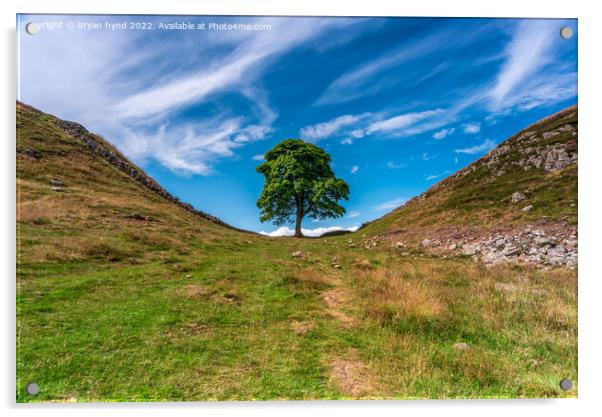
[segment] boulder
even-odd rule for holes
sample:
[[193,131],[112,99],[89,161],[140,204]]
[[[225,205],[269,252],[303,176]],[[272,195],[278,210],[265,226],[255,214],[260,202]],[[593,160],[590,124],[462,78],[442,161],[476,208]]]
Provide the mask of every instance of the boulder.
[[422,247],[431,247],[432,245],[432,241],[428,239],[424,239],[421,243]]
[[292,257],[295,258],[302,258],[304,255],[305,254],[301,251],[296,251],[292,253]]
[[533,205],[528,205],[526,206],[521,209],[521,211],[526,212],[528,212],[532,210],[533,209]]

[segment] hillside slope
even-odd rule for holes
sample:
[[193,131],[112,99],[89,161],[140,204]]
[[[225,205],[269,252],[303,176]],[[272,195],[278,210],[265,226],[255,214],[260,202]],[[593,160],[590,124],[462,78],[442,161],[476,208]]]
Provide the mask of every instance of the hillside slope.
[[[501,143],[480,159],[436,184],[428,190],[387,215],[362,227],[359,232],[376,242],[398,242],[399,246],[424,242],[424,247],[462,251],[469,256],[477,252],[493,252],[487,260],[494,262],[520,259],[535,262],[551,262],[557,264],[576,265],[577,183],[578,138],[577,127],[578,109],[573,106],[535,123]],[[551,240],[547,245],[553,247],[549,257],[534,240]]]
[[235,229],[214,217],[196,210],[174,197],[100,137],[92,134],[79,124],[65,121],[43,113],[25,104],[17,103],[17,174],[18,206],[17,214],[20,256],[30,260],[44,260],[53,259],[74,260],[97,256],[118,259],[152,254],[153,250],[169,244],[179,248],[189,238],[207,239],[237,235]]

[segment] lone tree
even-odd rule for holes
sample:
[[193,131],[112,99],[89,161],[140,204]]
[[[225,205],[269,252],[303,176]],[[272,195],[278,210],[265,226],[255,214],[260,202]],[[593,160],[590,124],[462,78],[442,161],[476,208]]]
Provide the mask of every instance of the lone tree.
[[281,142],[265,154],[265,162],[258,166],[256,170],[265,176],[265,185],[257,204],[261,211],[260,222],[271,221],[280,226],[295,218],[295,237],[302,237],[301,227],[302,221],[305,216],[318,220],[339,217],[345,213],[345,209],[336,202],[341,199],[348,199],[349,187],[343,180],[336,178],[330,166],[331,156],[318,146],[297,139],[289,139]]

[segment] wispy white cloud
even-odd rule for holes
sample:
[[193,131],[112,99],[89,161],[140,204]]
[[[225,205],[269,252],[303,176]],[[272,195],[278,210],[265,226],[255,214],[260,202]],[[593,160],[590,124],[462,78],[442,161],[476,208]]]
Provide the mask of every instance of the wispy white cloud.
[[490,139],[486,139],[484,142],[478,145],[473,145],[475,146],[465,148],[457,149],[453,152],[459,153],[466,154],[473,154],[480,153],[492,149],[497,145],[494,141]]
[[444,176],[451,173],[451,171],[447,170],[444,171],[440,173],[427,175],[425,178],[426,181],[430,181]]
[[359,166],[355,165],[354,164],[351,168],[350,172],[353,174],[357,173],[359,170]]
[[[304,236],[313,237],[318,237],[328,232],[343,230],[350,231],[355,231],[360,227],[356,226],[346,228],[339,226],[331,226],[329,227],[321,227],[313,229],[309,229],[303,228],[301,229]],[[294,230],[286,226],[282,226],[276,230],[271,232],[260,231],[259,233],[267,236],[276,237],[289,236],[293,236],[295,232]]]
[[[258,81],[274,60],[300,46],[323,50],[348,42],[360,33],[351,29],[366,22],[355,19],[335,19],[323,18],[291,19],[271,18],[244,18],[245,23],[269,23],[273,30],[248,32],[241,31],[207,32],[200,43],[198,37],[188,36],[178,37],[176,49],[172,37],[161,37],[149,42],[142,42],[142,35],[106,32],[98,33],[75,33],[66,38],[49,33],[35,39],[25,38],[22,45],[22,88],[20,99],[67,119],[76,120],[106,137],[130,158],[140,164],[152,159],[179,174],[207,175],[214,172],[214,165],[224,158],[236,158],[239,149],[247,143],[267,138],[273,131],[273,124],[279,115],[270,107],[269,98]],[[224,93],[238,94],[246,99],[244,110],[236,113],[215,98]],[[209,109],[198,122],[181,116],[192,105],[205,105]],[[329,46],[319,41],[324,38],[341,39]],[[195,52],[189,56],[181,55],[182,50]],[[72,19],[54,16],[47,19]],[[67,95],[70,100],[56,100]],[[342,33],[350,33],[343,37],[337,37]],[[229,20],[244,20],[234,17]]]
[[349,212],[348,212],[346,216],[346,218],[352,219],[353,218],[359,217],[361,214],[361,212],[357,210],[353,210]]
[[253,156],[252,159],[256,161],[264,161],[265,159],[264,154],[257,154]]
[[462,125],[463,131],[464,133],[471,134],[475,134],[481,131],[481,124],[476,122],[472,122],[474,123],[470,123],[464,124]]
[[382,203],[376,206],[375,209],[377,211],[391,210],[396,208],[404,204],[409,199],[401,197],[399,197]]
[[427,161],[435,159],[439,155],[434,155],[427,152],[425,152],[421,155],[421,159],[424,161]]
[[518,111],[525,111],[537,107],[566,100],[577,95],[577,87],[576,83],[577,73],[567,73],[567,74],[542,77],[531,81],[526,89],[510,98]]
[[406,168],[407,166],[407,164],[403,162],[401,162],[397,163],[392,161],[388,161],[387,163],[387,167],[391,169],[397,169]]
[[[304,139],[312,141],[317,141],[336,134],[340,134],[343,128],[354,125],[359,121],[369,116],[370,116],[369,113],[354,115],[349,114],[340,116],[325,122],[307,126],[301,128],[299,134]],[[352,132],[350,136],[354,136]]]
[[446,129],[442,129],[433,134],[433,138],[439,140],[440,140],[452,134],[455,130],[455,128],[444,128]]
[[386,137],[394,135],[403,136],[421,131],[430,127],[421,127],[419,122],[426,121],[445,112],[441,109],[432,109],[428,110],[398,114],[391,114],[385,111],[376,113],[348,114],[336,117],[328,121],[306,126],[300,129],[300,134],[302,138],[312,141],[317,141],[329,137],[344,137],[340,142],[346,145],[352,144],[354,140],[371,135],[378,135]]
[[508,45],[505,51],[505,62],[489,93],[490,105],[493,110],[498,110],[513,105],[522,93],[528,93],[527,86],[529,80],[534,76],[547,64],[553,61],[553,42],[558,36],[558,23],[554,20],[532,20],[528,19],[521,22],[516,29],[512,40]]
[[271,31],[255,33],[245,41],[241,41],[231,53],[222,59],[212,63],[208,68],[198,72],[180,76],[161,84],[155,85],[131,95],[116,105],[116,110],[121,118],[148,118],[178,109],[187,104],[196,103],[206,99],[215,93],[246,87],[260,72],[270,59],[291,49],[296,46],[316,38],[325,30],[345,24],[345,20],[338,21],[331,19],[302,19],[290,20],[274,19],[269,22],[273,27]]
[[432,110],[428,110],[419,112],[413,112],[399,115],[388,118],[387,119],[375,122],[369,125],[366,132],[371,134],[378,133],[386,133],[399,131],[425,119],[435,116],[442,113],[443,109],[436,109]]
[[243,146],[241,142],[236,140],[241,131],[245,131],[241,118],[214,118],[205,120],[197,124],[189,124],[179,125],[173,128],[167,124],[160,125],[156,131],[144,132],[131,130],[127,131],[129,140],[123,143],[124,152],[137,160],[155,159],[163,165],[177,173],[185,175],[193,174],[202,175],[207,175],[213,172],[213,165],[221,159],[233,156],[235,150]]
[[[346,102],[375,93],[386,87],[390,84],[382,82],[382,75],[408,62],[413,61],[437,52],[443,48],[450,49],[460,45],[467,45],[478,36],[475,32],[469,35],[465,32],[442,29],[426,36],[404,42],[398,49],[387,52],[377,57],[372,58],[338,77],[331,83],[322,96],[316,101],[316,105],[323,105]],[[395,81],[405,80],[406,86],[410,85],[414,86],[429,79],[443,71],[449,66],[448,62],[443,62],[426,72],[407,74],[403,71],[399,71]]]

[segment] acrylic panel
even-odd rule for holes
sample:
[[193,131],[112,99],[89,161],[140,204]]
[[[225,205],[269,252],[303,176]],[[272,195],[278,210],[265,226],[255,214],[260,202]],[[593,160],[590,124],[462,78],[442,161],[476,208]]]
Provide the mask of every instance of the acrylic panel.
[[534,398],[577,396],[577,143],[577,19],[238,16],[78,15],[21,14],[17,16],[17,370],[17,402],[186,401],[375,399]]

